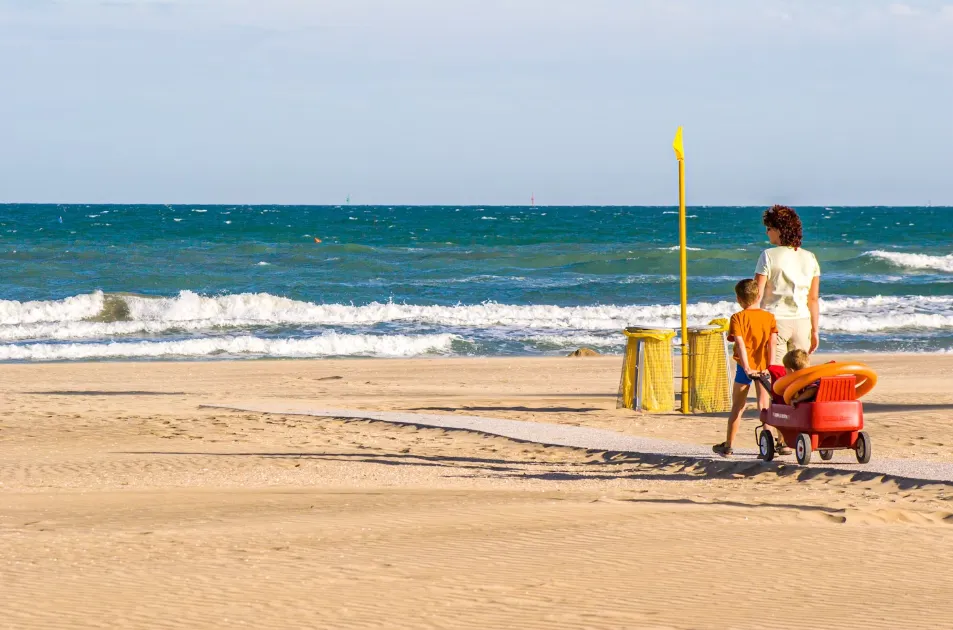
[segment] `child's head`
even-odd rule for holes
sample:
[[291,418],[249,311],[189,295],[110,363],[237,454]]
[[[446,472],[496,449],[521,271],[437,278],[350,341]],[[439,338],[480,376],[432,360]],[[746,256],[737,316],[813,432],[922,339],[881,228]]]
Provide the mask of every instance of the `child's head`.
[[739,304],[742,308],[747,308],[758,301],[758,289],[757,282],[752,279],[745,279],[738,282],[735,287],[736,298]]
[[783,364],[786,369],[790,371],[798,371],[803,369],[809,367],[810,363],[809,356],[804,350],[796,349],[785,354],[783,358]]

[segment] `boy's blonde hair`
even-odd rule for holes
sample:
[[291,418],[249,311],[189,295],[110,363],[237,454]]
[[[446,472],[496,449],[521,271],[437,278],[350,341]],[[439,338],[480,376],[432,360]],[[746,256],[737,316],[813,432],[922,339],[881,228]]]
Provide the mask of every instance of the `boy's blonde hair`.
[[810,361],[808,353],[799,349],[795,349],[785,354],[783,358],[783,365],[787,370],[796,371],[802,370],[810,365]]
[[757,282],[752,279],[745,279],[738,282],[735,287],[735,292],[738,300],[741,305],[746,308],[758,301],[758,289]]

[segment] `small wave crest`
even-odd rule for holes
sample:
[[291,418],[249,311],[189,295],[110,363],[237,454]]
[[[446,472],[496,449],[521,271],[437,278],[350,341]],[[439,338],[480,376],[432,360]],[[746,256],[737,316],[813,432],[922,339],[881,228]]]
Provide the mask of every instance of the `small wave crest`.
[[953,254],[943,256],[923,254],[892,252],[875,250],[863,253],[869,257],[886,261],[895,266],[913,270],[929,270],[953,273]]

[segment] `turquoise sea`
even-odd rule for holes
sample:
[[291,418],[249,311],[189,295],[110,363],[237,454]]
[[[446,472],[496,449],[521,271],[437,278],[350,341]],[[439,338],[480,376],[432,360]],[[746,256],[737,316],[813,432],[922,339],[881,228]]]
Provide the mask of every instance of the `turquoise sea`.
[[[609,352],[621,350],[624,325],[678,325],[677,212],[672,207],[526,207],[47,205],[0,205],[0,361],[368,356],[471,356],[563,354],[582,345]],[[950,207],[799,207],[805,230],[804,246],[816,253],[822,267],[822,350],[923,352],[953,350],[953,221]],[[732,287],[738,279],[751,276],[760,251],[767,245],[758,207],[693,207],[688,210],[691,322],[700,324],[735,311]]]

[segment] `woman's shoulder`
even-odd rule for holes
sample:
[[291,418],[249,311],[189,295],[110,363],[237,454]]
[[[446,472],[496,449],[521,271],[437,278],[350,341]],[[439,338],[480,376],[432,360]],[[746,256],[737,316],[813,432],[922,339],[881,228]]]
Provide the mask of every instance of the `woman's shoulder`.
[[794,257],[808,257],[815,258],[814,253],[809,250],[802,247],[795,248],[790,246],[773,246],[762,251],[762,256],[775,259],[793,256]]
[[800,247],[797,251],[800,257],[803,260],[809,261],[809,263],[819,267],[815,254],[811,251]]
[[788,251],[791,251],[791,248],[780,246],[772,246],[763,250],[759,258],[760,261],[767,262],[773,262],[778,261],[785,257]]

